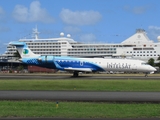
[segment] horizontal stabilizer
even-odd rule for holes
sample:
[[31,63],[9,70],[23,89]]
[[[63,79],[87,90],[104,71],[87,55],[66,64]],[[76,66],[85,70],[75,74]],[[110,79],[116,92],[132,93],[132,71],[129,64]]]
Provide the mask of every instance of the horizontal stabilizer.
[[93,71],[89,68],[74,68],[70,67],[68,68],[64,68],[64,70],[69,71],[73,71],[86,72],[91,72]]
[[22,46],[27,47],[26,44],[27,43],[21,42],[10,42],[9,45],[12,45],[18,47],[18,46]]

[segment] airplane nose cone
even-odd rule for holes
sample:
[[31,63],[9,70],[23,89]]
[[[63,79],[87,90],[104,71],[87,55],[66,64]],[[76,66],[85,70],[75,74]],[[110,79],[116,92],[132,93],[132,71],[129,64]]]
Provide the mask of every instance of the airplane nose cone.
[[153,71],[157,71],[158,70],[153,67]]
[[157,69],[153,68],[155,67],[150,66],[150,70],[154,72],[155,71],[157,71]]

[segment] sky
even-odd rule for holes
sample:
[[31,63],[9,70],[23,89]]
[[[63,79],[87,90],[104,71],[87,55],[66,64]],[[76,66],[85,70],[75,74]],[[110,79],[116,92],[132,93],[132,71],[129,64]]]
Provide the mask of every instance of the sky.
[[32,29],[37,27],[40,33],[38,38],[52,38],[59,37],[60,32],[64,32],[65,36],[70,33],[72,38],[76,41],[86,43],[119,43],[126,39],[135,33],[136,29],[140,28],[145,30],[149,38],[155,42],[158,42],[156,37],[160,36],[160,0],[11,0],[0,0],[0,54],[4,53],[9,42],[13,41],[17,41],[22,38],[32,38]]

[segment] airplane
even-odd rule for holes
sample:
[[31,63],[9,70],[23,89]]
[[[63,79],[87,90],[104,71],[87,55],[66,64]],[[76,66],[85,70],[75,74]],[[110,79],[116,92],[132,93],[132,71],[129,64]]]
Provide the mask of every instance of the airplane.
[[156,69],[145,62],[140,60],[126,59],[122,59],[108,58],[110,59],[104,58],[80,58],[63,56],[57,57],[59,56],[43,55],[38,55],[33,53],[28,47],[25,42],[10,42],[9,45],[16,46],[16,48],[18,51],[21,57],[19,60],[20,61],[29,65],[33,65],[42,67],[55,69],[59,70],[72,72],[74,77],[77,77],[79,74],[79,72],[103,72],[107,71],[130,72],[142,72],[146,73],[145,77],[146,75],[146,78],[148,73],[155,73],[153,72],[157,70]]

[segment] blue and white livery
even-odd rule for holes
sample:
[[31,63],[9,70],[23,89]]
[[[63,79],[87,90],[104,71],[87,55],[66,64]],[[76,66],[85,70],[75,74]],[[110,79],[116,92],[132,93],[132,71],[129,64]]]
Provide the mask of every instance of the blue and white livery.
[[11,42],[8,44],[15,46],[16,46],[17,49],[21,57],[20,61],[29,65],[34,65],[42,67],[50,68],[55,69],[66,71],[70,71],[73,72],[73,76],[78,76],[78,73],[81,72],[86,72],[109,71],[128,72],[143,72],[147,74],[150,73],[155,73],[153,72],[157,70],[155,68],[149,65],[143,61],[139,60],[123,59],[115,59],[97,58],[83,58],[65,57],[60,57],[48,55],[43,56],[34,54],[27,46],[26,43],[22,42]]

